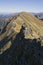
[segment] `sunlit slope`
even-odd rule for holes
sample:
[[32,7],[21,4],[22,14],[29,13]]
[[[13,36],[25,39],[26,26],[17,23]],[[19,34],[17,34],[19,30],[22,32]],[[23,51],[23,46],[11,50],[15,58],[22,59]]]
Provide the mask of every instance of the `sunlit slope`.
[[31,27],[35,30],[34,31],[36,30],[38,32],[39,31],[42,35],[43,33],[43,22],[39,20],[30,14],[24,12],[23,14],[22,12],[22,16],[26,19],[24,20],[27,20],[27,23],[31,26],[33,26]]
[[[25,37],[28,38],[37,38],[41,36],[43,36],[43,22],[39,20],[29,13],[23,12],[21,12],[17,17],[15,21],[13,18],[12,22],[16,22],[17,26],[14,28],[16,32],[18,31],[19,32],[21,28],[21,26],[25,23],[27,27],[27,30],[25,32]],[[31,32],[32,33],[29,32],[30,30]],[[27,33],[28,33],[28,34],[27,35]]]

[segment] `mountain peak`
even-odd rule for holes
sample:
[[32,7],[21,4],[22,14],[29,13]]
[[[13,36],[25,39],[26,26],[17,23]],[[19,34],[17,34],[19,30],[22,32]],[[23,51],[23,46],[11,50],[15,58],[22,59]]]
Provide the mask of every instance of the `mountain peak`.
[[[31,38],[29,39],[34,38],[40,38],[38,37],[43,36],[43,22],[42,22],[38,19],[33,16],[32,14],[26,12],[22,12],[20,13],[15,16],[13,16],[12,20],[10,22],[7,26],[6,28],[6,32],[0,36],[2,36],[3,39],[5,37],[3,36],[4,34],[8,35],[11,29],[12,31],[12,29],[17,33],[19,33],[22,26],[26,27],[24,31],[25,37],[26,38]],[[8,32],[8,33],[7,34],[7,32]]]

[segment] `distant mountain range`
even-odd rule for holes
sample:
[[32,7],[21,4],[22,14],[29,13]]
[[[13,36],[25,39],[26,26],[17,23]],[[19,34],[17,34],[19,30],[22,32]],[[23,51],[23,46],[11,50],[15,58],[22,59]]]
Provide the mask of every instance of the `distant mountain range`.
[[43,21],[43,13],[32,13],[35,17]]
[[8,14],[0,14],[0,18],[10,18],[18,14],[19,13],[12,13]]
[[[0,18],[10,18],[18,14],[19,13],[13,13],[9,14],[0,14]],[[43,21],[43,13],[30,13],[33,15],[37,18]]]

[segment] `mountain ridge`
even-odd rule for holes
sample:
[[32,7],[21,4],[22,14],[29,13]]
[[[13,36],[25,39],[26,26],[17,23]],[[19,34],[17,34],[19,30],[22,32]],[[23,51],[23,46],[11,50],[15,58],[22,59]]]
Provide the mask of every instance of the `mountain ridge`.
[[[6,27],[6,31],[8,30],[9,31],[12,28],[13,30],[16,31],[17,33],[20,32],[20,30],[22,25],[28,26],[26,27],[28,32],[30,30],[32,32],[32,31],[35,32],[33,34],[35,33],[36,34],[36,38],[39,33],[39,36],[43,36],[43,22],[42,22],[36,18],[32,15],[30,13],[27,13],[27,12],[22,12],[18,14],[15,17],[13,17],[9,24],[7,25],[7,27]],[[31,33],[30,35],[32,39]],[[7,34],[7,32],[5,32]],[[30,29],[31,29],[31,30]],[[29,33],[28,34],[29,34]]]

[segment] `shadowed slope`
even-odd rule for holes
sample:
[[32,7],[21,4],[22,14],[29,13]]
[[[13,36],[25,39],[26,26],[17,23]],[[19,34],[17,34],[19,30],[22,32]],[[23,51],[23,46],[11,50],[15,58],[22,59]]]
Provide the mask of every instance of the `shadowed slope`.
[[30,39],[26,39],[24,38],[24,34],[23,30],[24,32],[24,27],[22,27],[19,33],[16,35],[15,39],[12,38],[11,40],[12,44],[11,47],[2,54],[0,56],[0,65],[43,65],[43,53],[42,55],[43,51],[43,46],[41,46],[41,44],[40,39],[38,42],[37,39],[32,39],[34,40]]

